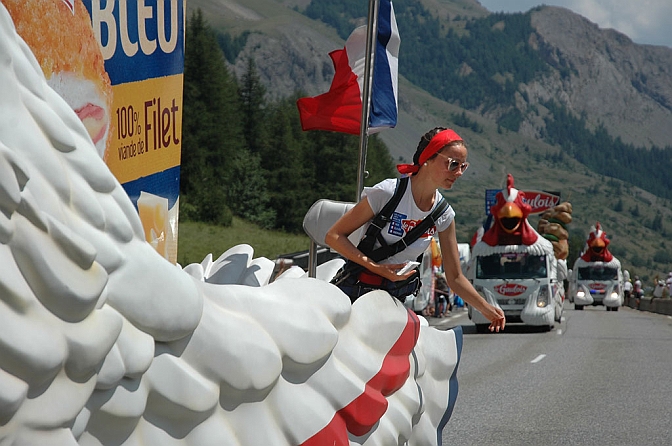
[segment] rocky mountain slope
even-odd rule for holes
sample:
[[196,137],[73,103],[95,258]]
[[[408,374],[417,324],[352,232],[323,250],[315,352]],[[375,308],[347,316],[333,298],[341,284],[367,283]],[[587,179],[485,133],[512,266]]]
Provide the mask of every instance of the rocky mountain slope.
[[[537,34],[530,37],[551,66],[569,68],[569,74],[564,77],[557,70],[540,80],[520,87],[527,94],[528,102],[518,106],[529,110],[529,105],[535,105],[552,98],[562,103],[577,114],[585,113],[588,122],[594,126],[602,122],[611,135],[620,137],[624,142],[639,146],[672,146],[672,52],[672,48],[657,46],[635,44],[626,36],[616,31],[600,29],[594,23],[566,9],[554,7],[543,7],[532,13],[532,24]],[[527,125],[523,132],[534,137],[539,135],[533,112],[528,114]]]
[[[672,146],[672,48],[634,44],[629,38],[613,30],[605,30],[569,10],[555,7],[540,7],[531,14],[535,32],[528,38],[552,69],[544,76],[519,87],[515,105],[524,117],[519,133],[499,130],[495,121],[506,109],[492,108],[485,112],[466,111],[455,105],[441,101],[401,77],[399,87],[399,120],[396,128],[382,132],[381,136],[395,159],[410,160],[421,134],[437,125],[449,125],[456,128],[469,144],[472,166],[467,174],[447,196],[458,212],[458,236],[466,242],[484,217],[484,189],[503,187],[507,173],[513,173],[519,188],[557,191],[573,203],[575,220],[570,230],[582,238],[598,220],[612,239],[611,246],[626,266],[644,277],[664,274],[672,268],[672,261],[666,257],[665,238],[672,233],[672,224],[666,223],[672,215],[670,202],[651,195],[629,184],[600,175],[568,157],[557,160],[559,149],[537,139],[543,132],[546,100],[552,99],[576,114],[585,116],[588,126],[604,125],[611,135],[639,147]],[[238,76],[243,75],[249,56],[255,60],[261,80],[267,88],[269,99],[285,97],[301,89],[308,97],[328,91],[334,72],[328,53],[343,46],[344,42],[331,27],[309,19],[295,10],[305,8],[310,0],[188,0],[188,10],[201,9],[213,28],[236,35],[246,30],[252,32],[231,70]],[[422,0],[425,7],[443,19],[457,17],[482,17],[490,13],[474,0]],[[452,125],[453,115],[463,113],[483,128],[478,132]],[[664,220],[663,230],[651,231],[651,223],[656,217]],[[403,34],[400,58],[405,48]]]

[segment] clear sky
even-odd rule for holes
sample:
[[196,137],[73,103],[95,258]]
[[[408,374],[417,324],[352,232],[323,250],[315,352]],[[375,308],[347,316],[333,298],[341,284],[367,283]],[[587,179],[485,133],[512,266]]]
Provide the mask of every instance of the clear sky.
[[601,28],[612,28],[626,35],[636,43],[642,44],[663,45],[672,48],[672,0],[530,0],[478,0],[485,8],[492,12],[525,12],[534,7],[542,4],[565,7],[595,23]]

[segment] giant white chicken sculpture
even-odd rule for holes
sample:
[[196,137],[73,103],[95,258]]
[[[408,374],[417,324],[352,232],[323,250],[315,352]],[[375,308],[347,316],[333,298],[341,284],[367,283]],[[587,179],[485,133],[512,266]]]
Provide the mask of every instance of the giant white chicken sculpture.
[[349,445],[441,445],[441,432],[452,412],[457,390],[456,371],[461,349],[461,330],[437,331],[384,292],[369,293],[351,306],[348,298],[325,280],[305,277],[302,271],[291,270],[269,285],[273,262],[254,257],[251,247],[241,244],[218,258],[180,268],[163,259],[145,240],[136,209],[100,157],[78,115],[47,84],[36,60],[16,31],[10,17],[0,1],[0,311],[0,445]]

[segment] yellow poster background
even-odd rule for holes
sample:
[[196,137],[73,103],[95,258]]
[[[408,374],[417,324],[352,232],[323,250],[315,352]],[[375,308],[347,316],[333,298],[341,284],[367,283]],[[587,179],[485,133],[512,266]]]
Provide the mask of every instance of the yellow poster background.
[[112,125],[112,135],[105,161],[118,180],[124,183],[180,165],[182,125],[182,100],[183,74],[166,77],[151,79],[113,86],[114,96],[110,120]]

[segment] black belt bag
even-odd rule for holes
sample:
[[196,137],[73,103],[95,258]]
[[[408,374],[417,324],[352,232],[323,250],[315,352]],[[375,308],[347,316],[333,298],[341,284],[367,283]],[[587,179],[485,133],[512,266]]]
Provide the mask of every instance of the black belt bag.
[[362,295],[368,292],[376,290],[383,290],[403,302],[404,302],[407,296],[417,294],[421,285],[420,275],[417,268],[412,276],[402,281],[392,281],[370,272],[354,262],[347,261],[334,277],[331,282],[339,287],[344,293],[348,295],[353,302]]

